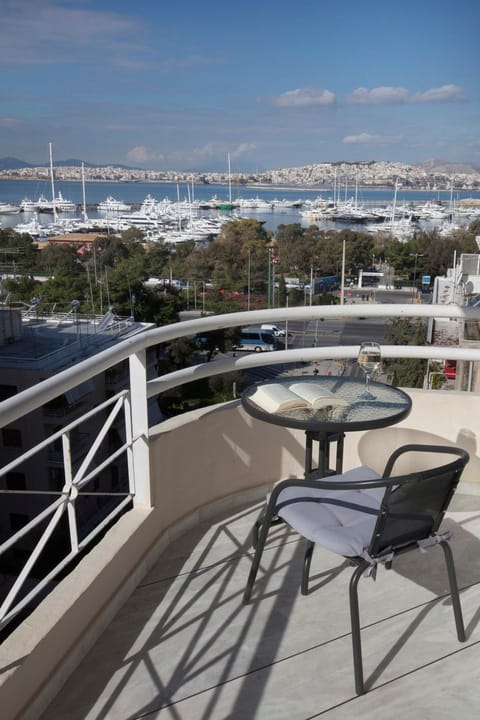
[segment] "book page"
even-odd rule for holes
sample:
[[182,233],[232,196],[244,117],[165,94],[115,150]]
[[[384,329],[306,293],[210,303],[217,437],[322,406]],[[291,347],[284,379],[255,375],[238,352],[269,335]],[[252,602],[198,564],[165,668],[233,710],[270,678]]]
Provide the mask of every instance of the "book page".
[[286,385],[275,383],[260,385],[252,395],[250,399],[259,406],[268,411],[273,413],[282,411],[287,409],[298,408],[304,408],[309,406],[308,401],[300,397],[289,389]]
[[349,404],[343,399],[336,396],[328,390],[323,387],[319,384],[307,382],[297,382],[289,385],[290,390],[306,400],[312,407],[316,409],[333,405],[340,405],[345,406]]

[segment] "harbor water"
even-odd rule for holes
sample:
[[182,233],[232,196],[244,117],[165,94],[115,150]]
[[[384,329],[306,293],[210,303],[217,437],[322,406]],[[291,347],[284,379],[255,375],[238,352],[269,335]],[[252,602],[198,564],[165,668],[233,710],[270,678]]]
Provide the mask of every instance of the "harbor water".
[[[138,209],[148,195],[158,201],[165,199],[175,202],[192,201],[209,202],[213,197],[226,202],[258,198],[269,203],[284,200],[296,203],[295,207],[281,208],[273,204],[272,209],[236,208],[235,212],[243,217],[255,218],[264,223],[264,228],[275,231],[279,224],[301,223],[302,225],[311,224],[299,215],[303,205],[317,200],[334,201],[334,188],[272,187],[252,185],[233,186],[210,184],[192,184],[91,181],[85,183],[85,200],[89,219],[100,217],[96,206],[108,197],[112,197]],[[18,205],[25,199],[36,200],[42,195],[51,199],[51,186],[49,180],[2,180],[0,182],[0,201]],[[399,188],[396,198],[397,205],[425,202],[440,203],[446,206],[470,198],[480,202],[480,193],[471,191],[455,191],[452,196],[451,191],[422,191]],[[349,188],[338,191],[337,202],[353,199],[360,205],[372,205],[387,206],[393,202],[394,188],[362,188],[357,190]],[[55,192],[77,204],[77,214],[80,218],[83,203],[83,188],[80,182],[55,180]],[[0,214],[1,228],[13,227],[28,220],[29,214],[21,212],[13,215]],[[337,229],[353,224],[349,222],[323,220],[315,223],[324,229]],[[52,220],[52,215],[39,213],[38,218],[40,223],[49,224]]]

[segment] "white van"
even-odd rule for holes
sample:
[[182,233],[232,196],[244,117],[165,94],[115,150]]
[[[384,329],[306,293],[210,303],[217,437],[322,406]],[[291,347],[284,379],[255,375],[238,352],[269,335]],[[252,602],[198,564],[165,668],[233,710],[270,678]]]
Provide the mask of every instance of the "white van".
[[270,324],[263,324],[260,326],[262,330],[273,333],[274,337],[285,337],[286,334],[285,329],[281,329],[274,325]]
[[232,347],[234,350],[253,351],[257,352],[272,351],[276,349],[275,341],[275,337],[272,331],[253,326],[251,327],[243,328],[240,332],[240,338],[238,344]]

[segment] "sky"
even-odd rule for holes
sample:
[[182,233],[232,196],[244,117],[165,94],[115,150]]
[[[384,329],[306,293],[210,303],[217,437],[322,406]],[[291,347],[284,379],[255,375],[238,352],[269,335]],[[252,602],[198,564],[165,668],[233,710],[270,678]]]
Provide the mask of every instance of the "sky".
[[47,163],[51,141],[55,160],[74,158],[100,165],[119,165],[160,170],[227,171],[229,157],[232,172],[253,172],[325,162],[386,161],[418,164],[432,160],[480,165],[480,57],[479,52],[480,0],[329,0],[239,0],[181,0],[0,0],[0,157],[12,156],[33,163]]

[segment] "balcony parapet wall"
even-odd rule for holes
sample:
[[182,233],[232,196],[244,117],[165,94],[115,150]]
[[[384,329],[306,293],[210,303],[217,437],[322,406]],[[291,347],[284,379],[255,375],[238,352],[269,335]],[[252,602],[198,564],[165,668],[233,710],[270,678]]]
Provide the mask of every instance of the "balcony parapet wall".
[[[268,485],[285,477],[303,474],[305,433],[263,423],[247,415],[237,401],[195,411],[167,421],[153,428],[150,437],[150,459],[154,508],[136,508],[119,519],[102,540],[5,641],[0,651],[2,674],[0,697],[3,720],[33,720],[44,710],[117,611],[174,538],[208,517],[263,497]],[[380,471],[392,447],[409,441],[452,443],[465,448],[472,456],[463,477],[463,486],[480,493],[480,462],[477,449],[480,420],[480,399],[477,393],[408,390],[414,403],[410,416],[396,427],[348,434],[345,445],[345,469],[366,462]]]

